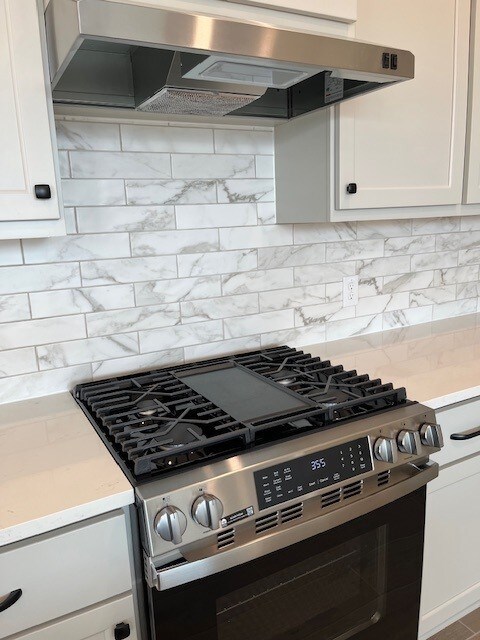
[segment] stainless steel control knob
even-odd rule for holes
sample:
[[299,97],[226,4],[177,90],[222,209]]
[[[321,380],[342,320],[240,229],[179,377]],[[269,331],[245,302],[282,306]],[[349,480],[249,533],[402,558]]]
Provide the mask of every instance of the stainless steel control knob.
[[179,509],[174,506],[170,505],[157,512],[154,522],[154,526],[157,533],[163,540],[170,541],[174,544],[179,544],[182,542],[182,538],[187,526],[187,520],[185,514]]
[[423,423],[420,428],[420,436],[422,444],[430,447],[439,448],[443,447],[443,438],[442,431],[440,425],[433,423]]
[[210,494],[204,493],[196,499],[192,507],[192,516],[195,521],[202,526],[214,530],[218,528],[223,514],[223,503],[215,496]]
[[391,463],[395,463],[398,457],[398,453],[396,443],[394,439],[386,438],[381,437],[376,440],[374,444],[374,454],[376,459],[385,462]]
[[402,430],[397,436],[397,440],[398,448],[401,452],[414,455],[417,454],[417,442],[416,440],[417,436],[415,432],[410,431],[406,430]]

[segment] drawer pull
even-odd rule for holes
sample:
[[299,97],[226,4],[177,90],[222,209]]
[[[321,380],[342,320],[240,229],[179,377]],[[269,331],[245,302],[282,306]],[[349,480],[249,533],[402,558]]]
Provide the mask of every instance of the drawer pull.
[[480,426],[475,428],[474,428],[463,432],[451,434],[450,439],[455,440],[459,441],[471,439],[475,437],[480,436]]
[[0,598],[0,613],[6,610],[15,604],[19,600],[22,595],[22,589],[18,589],[11,592],[2,598]]

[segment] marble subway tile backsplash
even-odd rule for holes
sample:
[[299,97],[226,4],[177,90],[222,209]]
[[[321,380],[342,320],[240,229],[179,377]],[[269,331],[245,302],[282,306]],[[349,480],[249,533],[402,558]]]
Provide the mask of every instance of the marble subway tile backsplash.
[[[480,310],[480,217],[323,224],[275,225],[273,133],[267,129],[149,124],[127,124],[58,119],[57,128],[68,235],[60,238],[0,241],[0,403],[71,389],[76,383],[228,353],[286,343],[298,346],[447,318]],[[343,307],[342,278],[356,273],[359,277],[359,301],[355,307]]]

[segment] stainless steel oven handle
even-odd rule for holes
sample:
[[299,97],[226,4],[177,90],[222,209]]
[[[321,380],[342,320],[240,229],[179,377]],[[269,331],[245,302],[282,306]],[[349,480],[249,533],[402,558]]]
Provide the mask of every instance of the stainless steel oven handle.
[[369,496],[348,504],[343,504],[341,508],[283,530],[272,530],[269,534],[244,544],[203,559],[183,563],[164,569],[156,568],[153,559],[145,556],[145,568],[147,583],[160,591],[170,589],[218,573],[279,550],[318,534],[324,532],[386,505],[420,488],[438,476],[439,467],[437,463],[428,462],[422,466],[410,465],[414,474],[409,478]]

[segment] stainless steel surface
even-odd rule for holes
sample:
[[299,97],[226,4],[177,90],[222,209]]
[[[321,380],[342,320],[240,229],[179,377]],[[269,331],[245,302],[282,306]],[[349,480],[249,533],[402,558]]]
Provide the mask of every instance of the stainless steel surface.
[[388,463],[394,463],[398,460],[397,447],[396,440],[392,438],[387,438],[381,437],[376,440],[374,444],[374,454],[376,459]]
[[[86,79],[77,71],[85,65],[91,75],[102,73],[89,61],[93,54],[119,53],[118,47],[125,46],[146,51],[160,50],[212,56],[212,63],[203,61],[196,70],[189,69],[183,76],[183,80],[199,84],[206,91],[222,76],[226,85],[243,74],[245,90],[235,93],[233,83],[227,92],[255,96],[259,85],[275,87],[276,79],[280,78],[278,86],[288,87],[290,82],[301,81],[316,73],[332,70],[332,78],[344,78],[361,82],[387,84],[414,78],[414,57],[412,53],[400,49],[361,42],[350,39],[292,31],[269,26],[195,14],[115,1],[93,0],[51,0],[46,10],[46,21],[52,87],[61,91],[60,99],[64,101],[132,106],[129,95],[108,94],[106,89],[97,101],[93,92],[84,86],[82,90],[61,86],[61,79],[75,55],[79,53],[75,77],[81,82]],[[382,62],[384,53],[397,56],[398,68],[384,68]],[[106,72],[102,78],[106,85],[120,85],[123,80],[110,77]],[[252,66],[263,69],[258,78],[254,73],[248,82],[248,69]],[[237,70],[230,70],[227,75],[225,69],[233,64],[247,65]],[[260,79],[265,70],[270,71],[271,79]],[[157,86],[151,95],[157,94],[165,86]],[[114,66],[121,75],[123,63]],[[223,65],[220,72],[213,70],[218,68],[218,59]],[[364,90],[373,90],[373,85]],[[92,83],[96,88],[99,82]]]
[[414,432],[406,430],[402,430],[399,434],[397,440],[399,450],[404,453],[412,454],[416,454],[418,449],[417,445],[417,441],[418,435]]
[[[383,491],[398,479],[397,471],[404,468],[409,463],[420,463],[436,450],[420,443],[416,455],[397,451],[397,460],[393,463],[376,459],[373,455],[373,443],[380,438],[396,440],[401,431],[406,430],[418,433],[422,423],[435,423],[435,414],[433,410],[419,404],[411,405],[377,414],[352,422],[347,422],[309,435],[244,452],[239,455],[207,464],[142,485],[135,489],[145,525],[142,543],[149,556],[157,557],[176,549],[183,554],[186,550],[199,552],[208,547],[208,553],[218,553],[216,535],[208,532],[191,517],[192,505],[205,492],[221,499],[225,515],[235,514],[251,507],[251,514],[235,526],[236,532],[240,530],[240,524],[247,523],[253,524],[256,518],[276,513],[280,509],[287,509],[302,501],[305,510],[312,500],[318,502],[318,498],[333,491],[345,492],[352,483],[363,482],[363,496],[370,491]],[[361,475],[309,493],[301,498],[294,498],[279,505],[259,510],[253,472],[277,465],[348,442],[361,437],[368,437],[372,466],[372,470]],[[168,504],[173,505],[189,516],[181,545],[175,545],[162,539],[155,531],[153,524],[156,514]],[[391,482],[385,486],[377,485],[378,474],[387,474],[391,471]]]
[[440,425],[433,423],[424,423],[420,429],[420,435],[422,444],[434,448],[439,448],[443,447],[443,437]]
[[285,529],[274,529],[265,536],[257,538],[237,547],[233,547],[215,555],[198,560],[188,561],[187,553],[185,563],[162,570],[152,558],[145,558],[148,567],[147,578],[151,586],[161,590],[169,589],[225,570],[276,551],[338,526],[390,503],[416,490],[438,476],[438,464],[429,462],[422,467],[406,465],[410,473],[409,477],[398,483],[361,499],[352,502],[319,517],[301,522]]
[[154,520],[154,527],[157,534],[164,540],[168,542],[171,542],[176,545],[181,544],[182,540],[182,536],[185,531],[187,526],[187,522],[185,514],[182,511],[171,505],[168,505],[159,511]]
[[220,520],[223,514],[223,506],[221,501],[217,497],[210,494],[203,494],[194,501],[192,509],[192,517],[196,523],[206,528],[214,530],[219,528],[220,524]]

